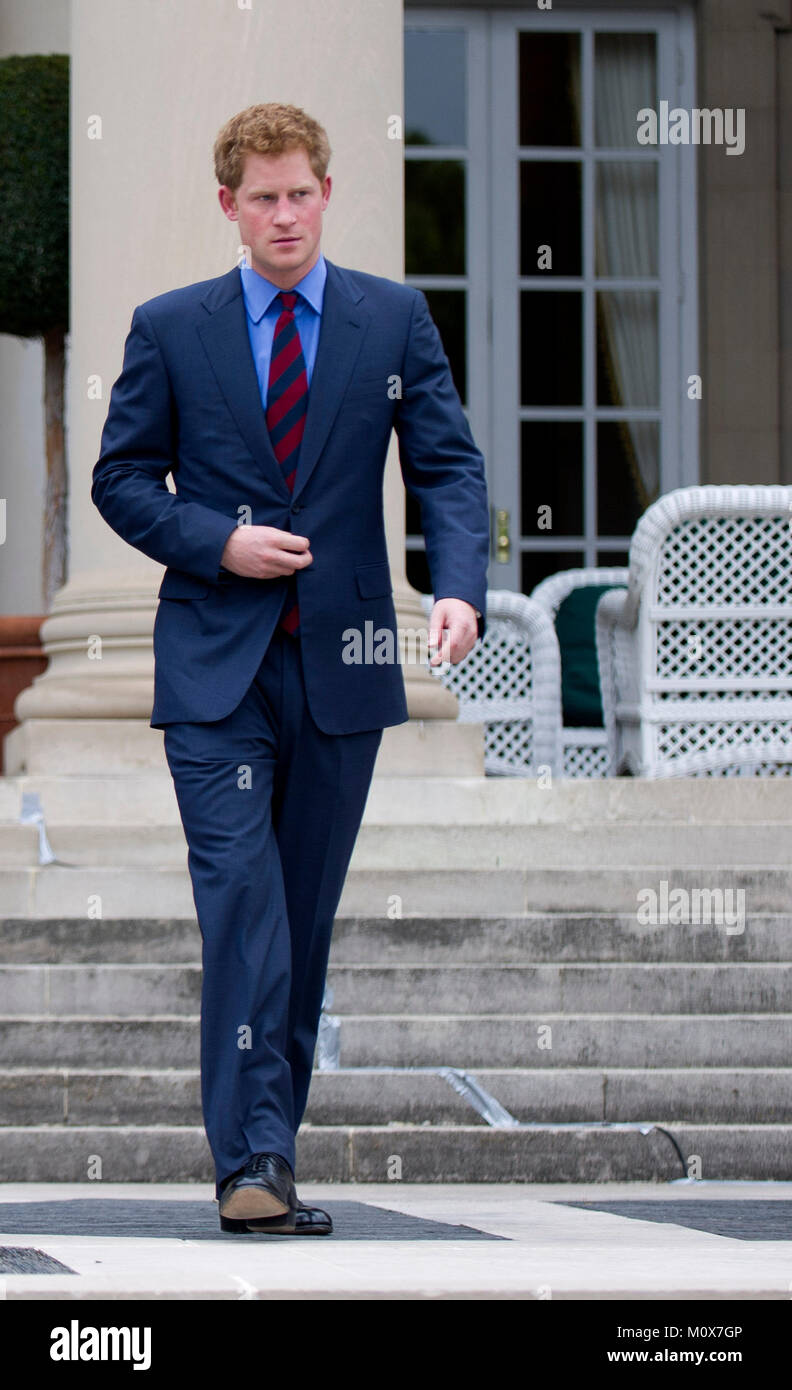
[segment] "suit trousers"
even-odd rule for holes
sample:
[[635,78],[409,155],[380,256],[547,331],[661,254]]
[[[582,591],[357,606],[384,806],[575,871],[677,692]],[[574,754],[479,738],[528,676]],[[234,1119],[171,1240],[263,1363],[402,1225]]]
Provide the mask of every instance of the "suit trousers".
[[188,866],[202,942],[202,976],[200,1051],[202,1110],[216,1171],[216,1197],[223,1179],[242,1168],[252,1152],[278,1152],[295,1172],[295,1139],[308,1097],[334,919],[368,794],[383,729],[340,735],[325,734],[315,724],[306,701],[300,639],[277,627],[250,687],[231,715],[214,722],[174,722],[164,727],[164,745],[188,847]]

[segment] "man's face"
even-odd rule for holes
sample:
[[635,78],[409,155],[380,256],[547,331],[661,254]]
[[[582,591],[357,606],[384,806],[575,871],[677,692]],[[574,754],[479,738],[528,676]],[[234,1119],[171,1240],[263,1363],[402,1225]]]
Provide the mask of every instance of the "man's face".
[[239,223],[240,243],[249,247],[252,268],[283,289],[290,289],[309,271],[319,258],[322,215],[330,196],[331,180],[329,175],[321,184],[312,171],[306,150],[300,148],[274,157],[249,152],[245,157],[242,182],[234,192],[224,184],[219,191],[219,199],[227,218]]

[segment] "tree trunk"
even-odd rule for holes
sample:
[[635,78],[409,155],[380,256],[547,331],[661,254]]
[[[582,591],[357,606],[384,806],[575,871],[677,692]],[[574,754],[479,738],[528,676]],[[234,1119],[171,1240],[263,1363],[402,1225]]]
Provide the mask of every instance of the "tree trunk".
[[64,331],[56,327],[44,335],[44,395],[47,471],[43,534],[43,589],[45,610],[49,611],[55,592],[65,584],[67,576],[67,477],[64,436],[64,370],[65,364]]

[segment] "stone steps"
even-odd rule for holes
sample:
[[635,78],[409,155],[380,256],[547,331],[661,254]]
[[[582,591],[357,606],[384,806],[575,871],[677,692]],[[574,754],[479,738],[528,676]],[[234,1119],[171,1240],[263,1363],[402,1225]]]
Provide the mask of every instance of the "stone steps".
[[[450,965],[331,965],[327,979],[332,991],[332,1012],[344,1015],[513,1015],[538,1012],[563,1015],[590,1014],[792,1014],[792,962],[732,963],[644,963],[501,965],[470,964]],[[0,965],[0,1016],[28,1014],[58,1018],[111,1014],[115,1016],[192,1015],[200,1011],[202,970],[200,964],[113,964],[109,963]]]
[[[359,1182],[589,1182],[670,1181],[684,1175],[675,1149],[663,1133],[602,1127],[539,1126],[525,1129],[491,1129],[480,1124],[478,1125],[303,1126],[297,1139],[297,1170],[300,1181]],[[57,1125],[0,1126],[0,1169],[9,1181],[50,1182],[214,1182],[214,1170],[205,1134],[201,1126],[166,1125],[71,1126]],[[790,1125],[698,1125],[679,1124],[673,1132],[687,1166],[694,1160],[696,1175],[709,1180],[789,1180]]]
[[[646,1113],[656,1123],[792,1124],[792,1068],[733,1067],[689,1068],[488,1068],[465,1072],[521,1123],[634,1122]],[[0,1125],[154,1125],[166,1115],[171,1125],[201,1125],[200,1074],[198,1068],[119,1068],[0,1066]],[[305,1121],[315,1126],[461,1123],[486,1127],[486,1122],[443,1076],[431,1071],[363,1068],[353,1070],[315,1071]]]
[[[577,867],[578,871],[600,868],[613,854],[613,826],[560,825],[554,822],[516,825],[480,824],[425,825],[363,824],[359,833],[350,867],[352,873],[375,872],[384,865],[405,872],[433,870],[441,862],[447,870],[511,870]],[[656,826],[639,822],[620,822],[618,834],[619,868],[638,867],[702,869],[738,866],[784,868],[788,861],[790,827],[770,821],[745,827],[732,825],[696,825],[668,821]],[[86,822],[77,825],[47,818],[46,827],[50,846],[62,866],[99,869],[109,866],[138,869],[155,863],[161,869],[186,869],[187,844],[178,820],[166,824]],[[34,825],[0,822],[0,869],[36,867],[38,832]]]
[[[339,916],[386,916],[397,911],[402,917],[443,917],[450,913],[476,920],[492,916],[524,916],[529,913],[635,913],[648,889],[659,899],[663,883],[688,895],[708,893],[742,894],[750,914],[786,913],[792,900],[792,869],[786,866],[749,865],[638,867],[613,863],[607,868],[566,867],[413,869],[396,866],[378,869],[350,869],[338,909]],[[65,917],[84,918],[100,904],[103,919],[141,917],[193,917],[194,907],[187,869],[155,864],[122,867],[58,866],[0,867],[0,901],[8,917],[46,918]],[[740,900],[727,899],[727,909]]]
[[606,1015],[569,1015],[544,1013],[535,1015],[446,1017],[374,1016],[345,1016],[342,1022],[340,1061],[343,1066],[444,1064],[471,1069],[481,1066],[520,1067],[529,1059],[548,1068],[581,1064],[593,1066],[722,1066],[739,1059],[744,1066],[784,1066],[789,1062],[792,1015]]
[[[587,913],[531,913],[506,917],[493,915],[477,920],[459,916],[407,917],[338,916],[334,927],[330,957],[333,967],[361,965],[511,965],[585,963],[595,964],[680,963],[792,962],[792,912],[751,914],[749,931],[733,935],[716,926],[671,924],[659,927],[642,927],[633,913]],[[201,936],[194,916],[177,918],[37,919],[7,917],[0,921],[0,965],[54,964],[198,964],[201,958]]]
[[[342,1018],[340,1062],[344,1066],[452,1066],[470,1070],[480,1067],[522,1067],[529,1061],[549,1069],[572,1066],[707,1067],[739,1064],[763,1067],[785,1066],[789,1062],[792,1014],[655,1015],[651,1014],[572,1015],[544,1013],[531,1015],[347,1015]],[[113,1016],[0,1016],[0,1056],[23,1066],[49,1065],[55,1055],[63,1066],[173,1066],[197,1066],[199,1055],[198,1015]]]
[[[683,1175],[675,1145],[652,1125],[666,1126],[701,1177],[716,1179],[789,1179],[792,1173],[792,785],[788,779],[629,779],[539,787],[527,779],[375,777],[335,925],[329,978],[332,1015],[340,1020],[340,1070],[316,1072],[298,1147],[299,1177],[308,1180],[387,1181],[395,1164],[403,1181],[659,1181]],[[104,1180],[212,1180],[213,1170],[200,1112],[199,1029],[201,943],[172,783],[165,769],[136,773],[0,778],[0,1166],[9,1179],[85,1181],[98,1156]],[[37,828],[17,823],[22,791],[40,796],[52,848],[68,863],[39,867]],[[493,1127],[455,1087],[462,1072],[506,1109],[515,1124]],[[641,914],[649,896],[682,889],[692,917],[682,923]]]
[[[789,824],[792,820],[792,778],[704,778],[561,780],[546,788],[527,778],[374,776],[362,824],[424,826],[539,824],[614,826],[629,822],[657,827],[667,821],[697,825]],[[180,824],[171,778],[163,759],[162,766],[138,771],[96,772],[50,775],[43,773],[0,777],[0,822],[13,823],[18,817],[23,792],[38,794],[47,822],[79,825],[88,824],[147,825]]]

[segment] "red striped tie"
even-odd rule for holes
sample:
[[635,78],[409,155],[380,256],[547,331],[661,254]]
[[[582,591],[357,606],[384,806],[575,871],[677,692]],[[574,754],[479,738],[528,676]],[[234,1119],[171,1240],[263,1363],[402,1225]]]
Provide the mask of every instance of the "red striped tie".
[[[283,306],[275,327],[269,369],[266,422],[275,454],[290,492],[293,491],[300,448],[304,431],[308,394],[307,370],[294,314],[297,292],[280,292],[277,297]],[[278,624],[293,636],[299,628],[299,610],[296,598],[296,577],[291,575],[288,582],[285,604]]]

